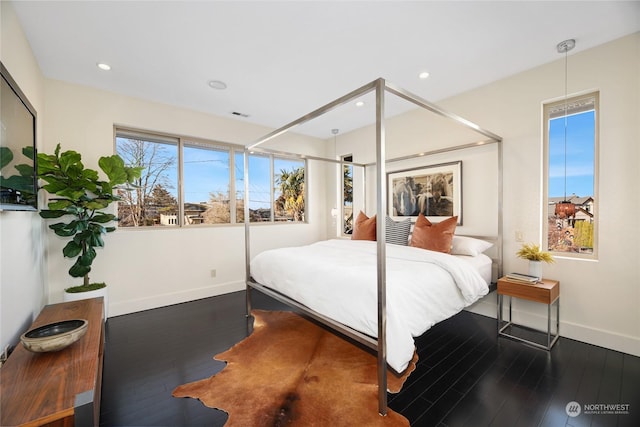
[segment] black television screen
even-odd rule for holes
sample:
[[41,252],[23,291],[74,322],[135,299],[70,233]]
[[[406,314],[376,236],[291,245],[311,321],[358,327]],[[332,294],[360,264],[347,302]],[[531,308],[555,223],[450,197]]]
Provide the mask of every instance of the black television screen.
[[4,65],[0,62],[1,79],[0,94],[0,210],[37,210],[36,143],[35,137],[36,127],[36,111],[10,75]]

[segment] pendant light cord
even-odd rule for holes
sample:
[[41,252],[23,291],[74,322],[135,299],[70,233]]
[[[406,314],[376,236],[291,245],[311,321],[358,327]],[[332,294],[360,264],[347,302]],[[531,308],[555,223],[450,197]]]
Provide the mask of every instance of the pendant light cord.
[[568,51],[572,50],[575,46],[575,39],[569,39],[559,43],[557,46],[557,52],[565,54],[565,74],[564,87],[565,91],[564,96],[564,198],[563,202],[568,202],[566,194],[567,188],[567,150],[568,128]]
[[564,81],[565,89],[565,94],[564,117],[564,201],[567,201],[566,191],[567,185],[567,139],[568,117],[568,48],[565,51],[565,83]]

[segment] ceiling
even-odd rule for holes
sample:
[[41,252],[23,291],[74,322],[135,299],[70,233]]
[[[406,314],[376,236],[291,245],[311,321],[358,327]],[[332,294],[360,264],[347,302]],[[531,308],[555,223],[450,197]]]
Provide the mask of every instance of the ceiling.
[[[564,57],[556,51],[556,43],[572,37],[578,43],[572,54],[640,30],[640,1],[587,1],[469,1],[323,1],[25,1],[12,3],[45,77],[52,78],[276,128],[282,126],[379,77],[433,102],[437,101]],[[303,132],[326,139],[334,128],[344,132],[372,121],[373,116],[352,105],[345,105],[342,117],[332,116],[305,126]],[[212,80],[226,82],[226,90],[212,89],[207,83]],[[97,62],[106,62],[113,68],[106,72],[97,68]],[[421,81],[417,74],[428,70],[430,77]]]

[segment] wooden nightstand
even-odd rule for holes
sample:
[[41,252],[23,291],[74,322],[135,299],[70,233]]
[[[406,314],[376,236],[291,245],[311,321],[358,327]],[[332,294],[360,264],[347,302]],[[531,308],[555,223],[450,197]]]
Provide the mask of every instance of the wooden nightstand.
[[[515,339],[549,351],[559,338],[559,301],[560,285],[558,280],[543,279],[539,282],[535,284],[529,284],[513,281],[505,277],[498,279],[497,287],[498,301],[498,335]],[[505,332],[506,329],[515,326],[512,322],[512,299],[515,297],[545,304],[547,305],[547,320],[546,345],[539,343]],[[504,296],[509,296],[509,316],[508,320],[503,326],[503,300]],[[551,306],[555,303],[556,307],[556,321],[555,336],[551,336]]]

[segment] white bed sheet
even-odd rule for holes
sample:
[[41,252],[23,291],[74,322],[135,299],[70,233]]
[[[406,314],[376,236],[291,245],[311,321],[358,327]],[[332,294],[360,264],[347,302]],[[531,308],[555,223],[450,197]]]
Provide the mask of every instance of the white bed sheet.
[[[316,311],[343,324],[373,337],[377,336],[377,266],[376,242],[335,239],[317,242],[307,246],[282,248],[261,252],[251,262],[251,276],[259,283],[282,293]],[[411,247],[387,244],[387,363],[398,372],[404,371],[412,357],[415,349],[413,338],[419,336],[436,323],[450,317],[488,293],[487,283],[473,266],[467,262],[450,255]]]
[[493,266],[493,262],[491,258],[485,254],[479,254],[478,256],[458,255],[452,255],[455,257],[468,264],[474,268],[481,276],[487,285],[491,284]]

